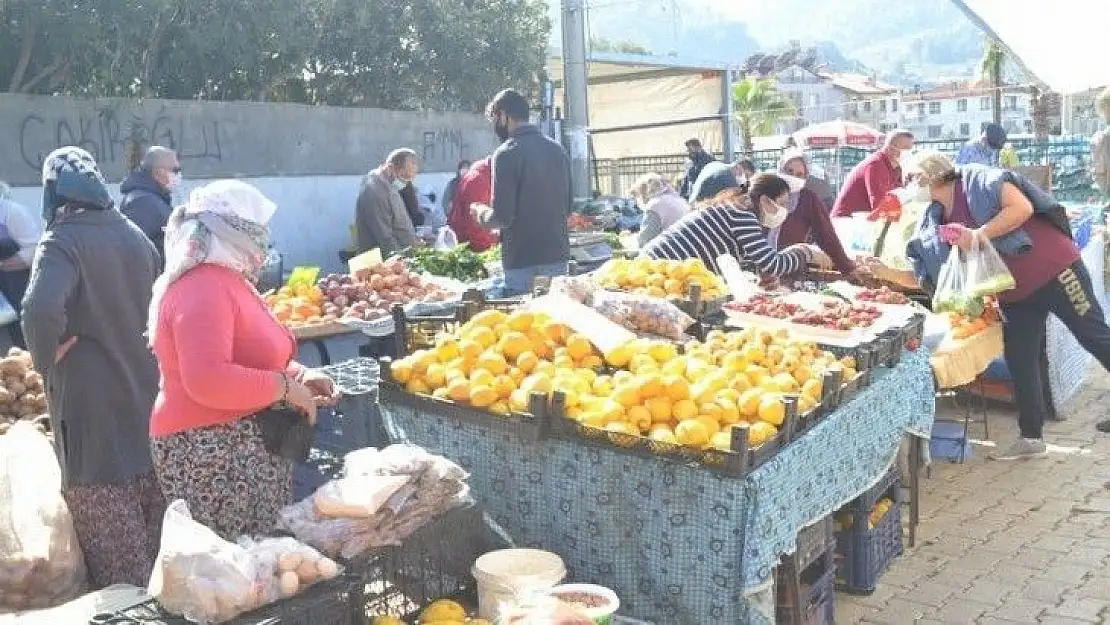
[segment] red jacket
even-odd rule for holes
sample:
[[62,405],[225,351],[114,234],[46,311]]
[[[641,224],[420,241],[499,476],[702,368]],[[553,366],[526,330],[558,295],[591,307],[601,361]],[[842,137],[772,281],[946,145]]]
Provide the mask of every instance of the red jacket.
[[473,251],[482,252],[498,243],[498,236],[483,228],[473,217],[470,210],[472,203],[490,205],[492,193],[492,164],[488,157],[474,163],[471,167],[458,181],[447,221],[460,243],[467,242]]
[[900,167],[893,164],[883,151],[879,150],[873,153],[852,169],[846,178],[831,210],[831,217],[849,216],[857,212],[870,212],[887,193],[901,187],[903,173]]

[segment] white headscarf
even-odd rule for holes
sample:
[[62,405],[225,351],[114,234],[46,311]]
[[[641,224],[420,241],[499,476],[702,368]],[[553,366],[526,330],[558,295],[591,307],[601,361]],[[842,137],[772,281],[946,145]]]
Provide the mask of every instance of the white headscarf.
[[268,245],[268,224],[277,208],[275,204],[253,186],[237,180],[222,180],[200,187],[192,192],[187,204],[175,209],[168,220],[165,233],[165,271],[154,284],[148,320],[147,339],[153,344],[162,300],[169,286],[192,269],[202,264],[215,264],[234,270],[253,283],[265,261]]

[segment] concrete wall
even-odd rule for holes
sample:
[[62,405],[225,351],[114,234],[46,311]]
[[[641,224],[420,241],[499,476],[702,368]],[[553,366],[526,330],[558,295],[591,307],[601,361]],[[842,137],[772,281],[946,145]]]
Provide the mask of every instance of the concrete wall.
[[391,149],[411,146],[421,157],[422,172],[417,181],[420,194],[435,193],[438,200],[459,159],[475,159],[491,153],[497,141],[488,122],[481,115],[457,113],[429,113],[245,102],[239,103],[112,99],[79,100],[70,98],[0,94],[0,179],[12,183],[15,199],[38,212],[41,201],[40,174],[41,159],[55,147],[70,144],[86,148],[97,158],[108,180],[117,184],[125,175],[125,142],[134,135],[144,143],[162,144],[179,151],[185,181],[174,201],[185,201],[189,190],[211,180],[228,177],[247,178],[281,206],[272,225],[273,237],[289,264],[318,264],[330,269],[338,266],[337,251],[347,245],[361,175],[381,162]]

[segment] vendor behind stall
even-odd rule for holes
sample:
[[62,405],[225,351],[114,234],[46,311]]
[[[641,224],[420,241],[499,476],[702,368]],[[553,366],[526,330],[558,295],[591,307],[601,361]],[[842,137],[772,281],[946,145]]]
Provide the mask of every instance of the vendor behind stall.
[[913,134],[908,130],[895,130],[887,135],[883,148],[868,156],[849,172],[831,210],[831,217],[841,217],[850,216],[854,213],[873,211],[880,201],[887,193],[903,186],[904,173],[900,164],[903,155],[908,155],[914,144]]
[[724,167],[703,181],[702,194],[711,193],[711,199],[665,230],[642,249],[641,254],[651,258],[678,260],[697,258],[716,273],[721,273],[716,261],[719,255],[731,255],[764,274],[778,277],[794,273],[804,268],[808,262],[831,266],[831,261],[818,247],[802,243],[792,245],[779,252],[770,246],[764,233],[764,228],[775,229],[786,219],[789,187],[783,179],[773,174],[759,174],[751,182],[747,197],[741,191],[739,182],[729,167]]
[[838,271],[847,276],[863,277],[870,273],[863,265],[857,266],[847,255],[833,227],[827,208],[818,195],[808,187],[809,165],[802,150],[793,149],[785,152],[780,162],[779,175],[790,187],[790,194],[787,203],[788,215],[780,227],[769,229],[767,233],[768,242],[778,250],[799,243],[805,243],[812,239],[830,258]]
[[917,235],[910,241],[907,251],[919,280],[930,289],[937,284],[938,274],[950,251],[946,236],[963,250],[969,249],[975,236],[991,241],[1015,280],[1016,287],[997,295],[1004,319],[1005,356],[1013,378],[1015,398],[1019,412],[1020,439],[990,455],[993,459],[1006,460],[1044,456],[1047,452],[1042,433],[1045,416],[1041,359],[1045,357],[1042,347],[1048,314],[1054,314],[1104,367],[1110,370],[1110,333],[1078,248],[1072,239],[1064,208],[1044,191],[1019,173],[975,164],[956,166],[939,152],[921,155],[912,169],[929,188],[932,203],[924,215]]
[[172,213],[166,231],[166,271],[154,284],[147,333],[163,378],[150,422],[154,467],[167,500],[185,499],[193,518],[230,540],[269,531],[275,524],[278,510],[292,502],[292,462],[271,452],[263,438],[262,429],[269,408],[292,409],[314,422],[318,398],[332,398],[333,386],[327,376],[293,362],[297,341],[270,313],[254,287],[265,256],[269,222],[277,207],[253,186],[232,179],[214,182],[193,191],[187,204]]
[[638,243],[641,248],[690,211],[690,206],[682,196],[659,173],[648,173],[636,180],[629,192],[630,196],[637,202],[644,214],[638,237]]
[[43,165],[43,217],[48,230],[37,250],[23,307],[23,327],[34,364],[45,380],[51,422],[63,477],[63,495],[71,513],[92,584],[97,587],[121,583],[143,586],[148,581],[158,549],[164,501],[153,471],[147,430],[158,384],[157,366],[143,336],[151,293],[160,262],[156,249],[142,231],[117,210],[95,160],[83,149],[65,146],[47,156]]

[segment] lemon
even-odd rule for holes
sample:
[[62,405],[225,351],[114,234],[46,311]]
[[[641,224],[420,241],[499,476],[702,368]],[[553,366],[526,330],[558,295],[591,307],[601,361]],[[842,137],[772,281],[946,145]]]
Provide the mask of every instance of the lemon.
[[671,343],[662,341],[653,341],[647,348],[648,355],[660,365],[663,365],[678,357],[678,353],[675,345]]
[[632,343],[627,343],[611,350],[605,355],[605,359],[612,367],[624,367],[628,365],[635,353],[633,349]]
[[682,422],[692,419],[698,415],[698,408],[694,401],[687,399],[683,399],[676,402],[672,405],[672,410],[673,418]]
[[701,420],[691,419],[678,424],[675,429],[675,436],[678,443],[688,447],[702,448],[709,442],[712,433]]
[[392,363],[390,370],[392,376],[395,381],[401,384],[405,384],[411,379],[413,371],[412,364],[408,359],[402,358]]
[[505,325],[511,329],[520,332],[525,332],[531,328],[535,319],[535,315],[531,311],[523,310],[517,310],[510,314],[505,320]]
[[770,440],[778,433],[778,429],[773,425],[764,421],[759,421],[750,425],[749,432],[749,447],[754,448],[758,447]]
[[822,394],[822,385],[821,381],[814,379],[808,379],[802,385],[802,395],[816,401],[820,401]]
[[739,409],[736,402],[726,397],[718,397],[715,402],[720,408],[720,412],[717,416],[718,421],[723,425],[732,425],[741,421],[741,417]]
[[668,375],[663,380],[666,395],[672,402],[676,402],[691,398],[691,389],[689,383],[685,378],[678,375]]
[[430,388],[437,389],[445,385],[446,379],[446,371],[444,365],[438,363],[434,363],[428,367],[425,373],[425,380]]
[[726,429],[716,433],[710,438],[710,446],[718,450],[725,451],[731,451],[731,431]]
[[512,411],[524,413],[528,413],[530,406],[530,397],[526,391],[522,389],[517,389],[510,394],[509,405]]
[[785,418],[785,407],[782,401],[782,396],[776,393],[767,393],[761,399],[758,410],[758,416],[760,420],[771,424],[777,427],[782,425]]
[[468,339],[464,339],[458,342],[458,351],[461,357],[468,360],[475,361],[483,351],[482,346],[476,341]]
[[431,390],[423,379],[418,377],[414,377],[408,381],[405,387],[408,392],[414,394],[430,394]]
[[640,353],[633,356],[628,366],[629,370],[634,373],[645,373],[658,370],[658,363],[648,355],[643,353]]
[[405,625],[404,621],[396,617],[387,615],[383,615],[379,616],[375,616],[370,625]]
[[458,343],[453,340],[449,341],[446,341],[436,347],[436,356],[440,363],[447,363],[460,356]]
[[485,369],[495,376],[506,373],[508,369],[508,364],[504,356],[499,353],[492,351],[486,351],[478,358],[476,367],[480,369]]
[[667,397],[653,397],[646,400],[645,406],[649,413],[653,423],[668,423],[672,417],[672,403]]
[[749,419],[753,419],[758,417],[760,404],[761,404],[763,393],[762,389],[752,388],[741,393],[737,403],[741,415]]
[[481,385],[471,387],[469,395],[469,399],[471,404],[476,407],[488,407],[495,403],[499,398],[499,393],[489,386]]
[[698,416],[711,419],[715,424],[718,423],[722,410],[721,406],[715,402],[704,402],[698,406]]
[[614,390],[611,395],[612,399],[626,408],[639,404],[641,399],[639,391],[634,382],[620,383]]
[[649,409],[641,405],[636,405],[627,409],[626,414],[627,422],[636,427],[638,431],[647,431],[653,423],[653,418]]
[[694,419],[701,423],[711,435],[719,431],[721,428],[719,421],[714,417],[706,415],[700,415]]
[[458,603],[454,601],[445,599],[435,601],[421,612],[420,619],[422,623],[427,623],[437,621],[464,621],[467,617],[465,609]]
[[528,397],[533,393],[538,392],[549,394],[553,388],[552,378],[542,373],[535,373],[525,378],[520,387]]
[[595,395],[602,396],[607,396],[611,394],[613,390],[612,382],[610,376],[599,376],[592,382],[592,390]]

